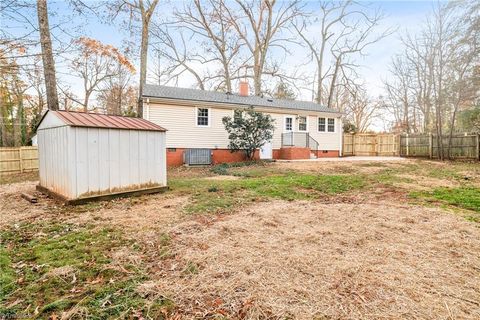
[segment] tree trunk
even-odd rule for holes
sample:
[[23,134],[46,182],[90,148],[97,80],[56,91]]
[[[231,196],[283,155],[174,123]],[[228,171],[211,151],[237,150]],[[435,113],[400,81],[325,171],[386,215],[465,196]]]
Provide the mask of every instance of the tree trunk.
[[328,98],[327,107],[330,108],[331,108],[332,101],[333,97],[333,92],[334,94],[335,88],[336,80],[338,72],[341,62],[341,57],[338,57],[336,61],[335,68],[332,78],[331,84],[330,86],[330,90]]
[[37,8],[41,47],[46,90],[48,110],[58,110],[59,105],[56,84],[55,66],[53,56],[52,45],[49,26],[47,4],[46,0],[37,0]]
[[137,116],[141,118],[143,117],[143,100],[142,102],[143,90],[144,84],[146,83],[147,61],[148,48],[149,24],[149,18],[142,18],[142,37],[141,42],[140,65],[140,74],[139,93],[137,105]]

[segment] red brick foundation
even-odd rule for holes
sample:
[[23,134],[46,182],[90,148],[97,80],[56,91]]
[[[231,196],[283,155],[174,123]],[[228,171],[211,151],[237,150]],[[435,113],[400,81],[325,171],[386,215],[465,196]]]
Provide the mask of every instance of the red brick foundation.
[[339,157],[339,151],[337,150],[318,150],[316,156],[317,154],[317,158],[330,157]]
[[166,152],[167,156],[167,166],[182,166],[183,164],[183,154],[185,149],[181,148],[167,148]]
[[287,147],[285,148],[281,148],[280,151],[280,159],[288,160],[309,159],[310,159],[310,155],[311,151],[309,148],[291,147]]
[[[310,159],[310,153],[312,152],[309,148],[287,147],[288,148],[274,149],[272,152],[272,158],[275,159],[295,160],[306,159]],[[246,160],[243,152],[231,152],[227,149],[212,149],[212,163],[214,164],[238,162],[241,162]],[[183,154],[186,148],[167,148],[167,166],[171,167],[176,166],[183,166]],[[333,150],[319,150],[316,154],[318,158],[323,157],[339,157],[339,151]],[[259,158],[259,152],[256,150],[254,158],[258,160]]]
[[246,159],[244,152],[230,152],[230,150],[224,149],[216,149],[212,150],[213,155],[212,156],[212,163],[215,164],[225,163],[240,162],[245,161]]

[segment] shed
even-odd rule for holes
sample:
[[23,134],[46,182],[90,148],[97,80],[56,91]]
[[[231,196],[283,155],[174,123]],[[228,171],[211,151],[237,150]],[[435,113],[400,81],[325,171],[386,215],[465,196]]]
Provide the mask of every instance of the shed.
[[38,142],[40,182],[37,189],[73,204],[125,195],[160,192],[165,189],[167,184],[166,169],[166,129],[144,119],[79,112],[55,111],[48,111],[43,117],[37,129]]

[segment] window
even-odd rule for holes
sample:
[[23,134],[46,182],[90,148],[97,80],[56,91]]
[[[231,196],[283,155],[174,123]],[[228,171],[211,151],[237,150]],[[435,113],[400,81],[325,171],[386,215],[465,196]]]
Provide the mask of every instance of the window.
[[233,118],[234,120],[241,119],[242,117],[242,111],[240,110],[234,110]]
[[285,117],[285,131],[292,131],[293,129],[293,117]]
[[333,118],[329,118],[328,121],[328,132],[335,132],[335,119]]
[[197,126],[209,126],[209,109],[207,108],[197,108]]
[[327,131],[326,130],[326,123],[325,118],[318,118],[318,131],[323,132]]
[[307,117],[305,116],[299,116],[298,119],[298,130],[301,131],[307,131]]

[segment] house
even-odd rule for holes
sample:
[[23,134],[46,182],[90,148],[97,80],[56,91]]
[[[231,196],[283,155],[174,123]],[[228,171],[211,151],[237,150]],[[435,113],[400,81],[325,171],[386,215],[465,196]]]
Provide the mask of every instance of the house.
[[228,147],[229,142],[228,135],[222,122],[223,117],[233,115],[235,109],[253,106],[255,110],[270,114],[275,121],[275,129],[273,139],[264,146],[257,154],[257,158],[264,159],[307,159],[321,157],[339,157],[342,153],[342,114],[336,111],[312,102],[278,99],[248,95],[248,83],[241,81],[239,94],[216,92],[156,85],[145,85],[143,94],[144,110],[143,115],[144,119],[168,128],[167,137],[167,165],[172,166],[187,163],[192,164],[189,160],[198,152],[202,151],[211,156],[207,161],[212,163],[235,162],[244,160],[243,152],[231,153]]
[[87,201],[122,196],[158,192],[165,190],[167,182],[166,161],[166,130],[162,127],[143,119],[78,112],[56,111],[48,111],[43,117],[37,129],[38,143],[40,182],[36,189],[71,204],[82,203]]

